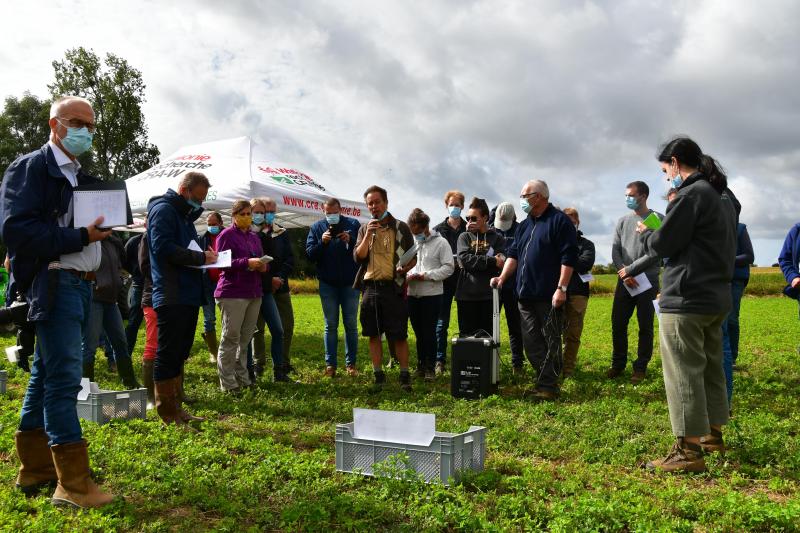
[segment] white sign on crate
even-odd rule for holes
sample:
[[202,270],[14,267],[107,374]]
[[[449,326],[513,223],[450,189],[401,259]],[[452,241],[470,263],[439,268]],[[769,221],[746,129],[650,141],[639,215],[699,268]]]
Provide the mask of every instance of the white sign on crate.
[[354,437],[358,439],[399,443],[423,446],[429,446],[435,435],[435,415],[431,414],[390,411],[354,408],[353,412],[354,426]]

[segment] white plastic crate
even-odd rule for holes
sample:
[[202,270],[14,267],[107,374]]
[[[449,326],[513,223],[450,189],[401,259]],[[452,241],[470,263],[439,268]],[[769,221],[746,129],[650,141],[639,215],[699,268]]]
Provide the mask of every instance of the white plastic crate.
[[0,394],[5,394],[7,389],[7,371],[3,370],[0,370]]
[[374,475],[374,465],[403,452],[408,456],[409,466],[427,482],[439,481],[447,486],[451,477],[457,482],[461,477],[462,471],[469,470],[478,472],[483,471],[486,447],[485,442],[486,427],[471,426],[468,431],[460,434],[437,432],[428,446],[354,438],[354,422],[346,424],[338,424],[336,428],[336,471],[358,473],[370,476]]
[[147,400],[145,388],[122,391],[112,391],[100,390],[100,392],[90,392],[85,400],[78,399],[77,406],[78,417],[103,425],[114,419],[145,419]]

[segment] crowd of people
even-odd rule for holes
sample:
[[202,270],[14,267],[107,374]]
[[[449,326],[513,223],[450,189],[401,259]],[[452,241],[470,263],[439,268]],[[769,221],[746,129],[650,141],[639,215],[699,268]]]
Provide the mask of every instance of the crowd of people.
[[[162,422],[188,428],[191,421],[204,420],[188,412],[182,383],[202,307],[203,335],[223,392],[237,394],[255,383],[267,368],[265,330],[269,330],[273,380],[290,381],[294,315],[288,282],[295,261],[286,230],[276,222],[276,203],[268,198],[241,199],[232,204],[229,228],[218,211],[206,215],[207,231],[200,237],[195,228],[211,183],[201,172],[185,172],[177,188],[149,201],[145,232],[123,243],[102,226],[102,217],[87,227],[73,228],[72,188],[96,181],[82,172],[76,157],[90,148],[95,116],[88,100],[67,96],[52,103],[49,143],[14,162],[7,170],[0,191],[0,222],[12,278],[10,294],[24,296],[30,306],[28,319],[36,325],[36,350],[15,441],[21,465],[16,485],[27,494],[56,483],[53,503],[99,508],[113,499],[93,482],[75,405],[82,377],[94,377],[94,355],[103,331],[111,342],[119,375],[125,387],[139,387],[131,360],[140,323],[146,324],[141,375]],[[316,264],[324,323],[324,376],[334,379],[338,370],[338,332],[340,315],[344,326],[344,357],[347,376],[357,376],[358,334],[367,337],[375,389],[385,385],[383,338],[399,367],[400,387],[411,391],[413,377],[432,381],[446,372],[451,304],[456,300],[458,336],[492,336],[493,290],[498,290],[508,327],[513,374],[521,375],[525,357],[533,369],[532,400],[551,401],[559,397],[562,381],[576,372],[596,247],[580,230],[579,211],[552,205],[548,183],[533,179],[523,184],[517,203],[526,218],[517,222],[514,204],[504,201],[491,210],[486,201],[452,189],[443,196],[448,217],[432,228],[430,215],[416,208],[403,220],[390,213],[388,191],[374,184],[363,193],[371,219],[364,224],[343,214],[338,199],[327,199],[321,219],[310,227],[304,252]],[[704,453],[723,450],[722,427],[728,420],[739,338],[739,304],[754,256],[745,225],[737,222],[740,208],[719,165],[692,140],[681,136],[664,145],[657,158],[671,188],[665,216],[648,208],[650,189],[644,181],[633,181],[624,189],[627,212],[614,230],[612,257],[618,275],[611,320],[613,348],[606,377],[614,380],[625,372],[628,359],[628,325],[635,309],[639,332],[631,383],[643,381],[653,352],[655,301],[660,309],[660,348],[671,423],[677,441],[666,457],[648,463],[647,468],[674,471],[705,471]],[[800,223],[791,230],[780,258],[790,297],[800,294]],[[133,276],[127,331],[116,303],[123,268]],[[408,340],[409,320],[416,340],[416,362],[411,361]],[[232,256],[229,267],[217,264],[221,251]],[[222,323],[217,339],[217,309]]]

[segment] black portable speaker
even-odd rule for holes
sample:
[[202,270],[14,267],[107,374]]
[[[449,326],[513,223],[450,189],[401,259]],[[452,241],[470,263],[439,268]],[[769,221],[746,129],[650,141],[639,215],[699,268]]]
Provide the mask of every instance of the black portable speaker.
[[499,293],[498,289],[493,289],[493,328],[492,337],[458,337],[452,339],[451,360],[451,393],[454,398],[476,399],[497,393],[499,381]]

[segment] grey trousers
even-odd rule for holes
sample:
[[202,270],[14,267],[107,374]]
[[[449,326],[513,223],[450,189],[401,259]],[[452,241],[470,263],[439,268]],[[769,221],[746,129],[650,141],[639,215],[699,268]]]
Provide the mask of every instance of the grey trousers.
[[710,425],[722,425],[728,421],[729,411],[725,378],[722,361],[722,334],[721,325],[728,314],[714,315],[663,313],[660,316],[660,343],[664,380],[672,429],[676,437],[695,437],[710,434]]
[[247,366],[247,352],[250,341],[256,328],[256,323],[260,312],[261,298],[248,299],[238,298],[218,298],[217,302],[221,310],[222,324],[222,330],[217,361],[221,390],[226,391],[250,385],[250,381]]

